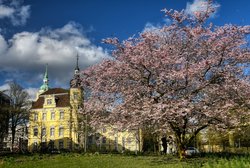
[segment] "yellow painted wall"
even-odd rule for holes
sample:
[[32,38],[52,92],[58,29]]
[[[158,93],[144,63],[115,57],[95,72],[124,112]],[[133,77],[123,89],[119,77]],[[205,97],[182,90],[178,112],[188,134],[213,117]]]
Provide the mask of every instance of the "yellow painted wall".
[[[47,146],[51,140],[54,141],[54,147],[59,149],[59,144],[62,140],[64,149],[74,150],[84,146],[84,137],[78,137],[79,130],[78,115],[78,109],[82,102],[82,96],[83,98],[82,90],[77,88],[71,88],[69,92],[70,96],[70,107],[56,107],[55,95],[43,95],[45,99],[44,103],[43,108],[39,109],[32,109],[30,113],[29,122],[29,138],[28,142],[29,150],[32,151],[34,147],[34,143],[41,144],[41,142],[46,142]],[[111,126],[106,126],[105,128],[97,130],[96,135],[98,135],[98,140],[97,137],[93,137],[92,144],[88,144],[89,149],[91,148],[97,151],[103,150],[110,151],[116,151],[121,152],[129,150],[130,151],[141,151],[142,147],[142,138],[141,131],[136,130],[130,131],[118,131]],[[63,136],[59,136],[59,129],[60,127],[64,128],[64,132]],[[42,128],[46,128],[46,135],[41,136]],[[34,137],[34,128],[38,128],[38,135]],[[64,115],[63,119],[60,119],[60,112],[63,111]],[[54,136],[50,135],[51,128],[54,128]],[[54,112],[55,116],[54,119],[51,118],[51,112]],[[36,113],[38,116],[37,120],[34,119]],[[46,114],[46,118],[43,119],[43,114]],[[47,104],[49,99],[51,99],[50,104]],[[70,144],[72,139],[72,149]],[[104,139],[105,137],[106,141]]]
[[[50,140],[54,141],[55,148],[59,149],[59,142],[63,140],[63,148],[66,149],[73,150],[78,148],[78,127],[77,112],[78,104],[80,99],[74,100],[73,95],[74,91],[80,93],[79,89],[70,90],[71,106],[67,107],[56,107],[55,100],[55,95],[45,95],[45,99],[44,103],[43,108],[39,109],[35,109],[31,110],[29,120],[29,138],[28,142],[29,150],[32,151],[33,149],[34,143],[41,144],[41,142],[45,142],[48,144]],[[34,128],[38,128],[38,135],[34,137]],[[46,128],[46,134],[43,136],[41,136],[42,130],[44,128]],[[63,135],[59,135],[59,128],[63,128]],[[51,128],[54,128],[54,136],[51,136]],[[47,104],[47,99],[52,99],[51,104]],[[63,118],[60,119],[60,112],[63,112]],[[37,120],[34,119],[36,113],[38,116]],[[51,113],[54,112],[54,118],[52,118]],[[46,118],[43,119],[43,114],[46,114]],[[72,143],[72,149],[71,146],[71,141]]]
[[116,151],[120,152],[129,151],[141,151],[142,147],[142,140],[141,131],[135,130],[130,131],[126,130],[122,131],[117,131],[117,129],[115,129],[109,126],[107,126],[102,129],[97,130],[97,132],[93,138],[92,140],[92,144],[89,144],[89,148],[96,149],[94,150],[101,151]]

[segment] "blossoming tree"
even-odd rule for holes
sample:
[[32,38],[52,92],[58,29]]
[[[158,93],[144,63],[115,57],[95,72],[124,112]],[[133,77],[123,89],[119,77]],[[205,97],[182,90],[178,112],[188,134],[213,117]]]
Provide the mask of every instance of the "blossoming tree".
[[208,6],[206,11],[196,13],[192,16],[188,15],[183,11],[164,10],[165,14],[172,19],[172,23],[161,28],[141,33],[139,37],[120,42],[117,38],[107,39],[104,41],[115,46],[112,57],[83,71],[84,76],[83,81],[91,90],[91,95],[85,106],[87,112],[91,113],[91,123],[98,126],[102,123],[111,123],[127,129],[141,128],[147,126],[158,132],[170,129],[175,136],[175,138],[180,158],[182,158],[186,145],[192,141],[199,132],[212,124],[223,128],[236,125],[249,115],[250,101],[249,102],[250,92],[249,74],[246,73],[246,68],[249,67],[250,59],[250,52],[246,37],[250,32],[250,26],[244,26],[226,25],[217,27],[207,23],[207,20],[214,11],[210,1],[208,1]]

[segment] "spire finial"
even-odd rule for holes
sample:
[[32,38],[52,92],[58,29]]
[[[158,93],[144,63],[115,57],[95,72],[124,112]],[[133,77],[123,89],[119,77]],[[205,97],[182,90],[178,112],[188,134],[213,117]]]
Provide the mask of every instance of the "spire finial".
[[40,88],[39,92],[41,93],[47,91],[49,89],[48,82],[49,81],[48,78],[48,64],[47,62],[46,67],[43,80],[43,84]]
[[75,74],[78,74],[80,70],[79,67],[79,57],[78,52],[76,58],[78,59],[76,61]]
[[77,57],[76,68],[78,71],[79,69],[79,56],[77,52],[77,56],[75,57]]
[[44,76],[44,80],[45,78],[48,79],[48,63],[46,63],[46,68]]

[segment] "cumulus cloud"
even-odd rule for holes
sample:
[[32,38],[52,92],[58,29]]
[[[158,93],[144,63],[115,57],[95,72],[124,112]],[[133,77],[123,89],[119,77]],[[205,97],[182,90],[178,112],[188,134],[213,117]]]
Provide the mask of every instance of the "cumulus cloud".
[[0,86],[0,91],[5,91],[9,90],[9,85],[6,83]]
[[[36,98],[36,97],[38,90],[39,89],[35,88],[29,87],[31,88],[25,88],[24,90],[29,94],[30,98],[30,100],[35,100]],[[8,83],[7,82],[5,83],[4,84],[0,86],[0,91],[4,91],[4,93],[8,94],[8,92],[10,88]]]
[[148,22],[146,23],[142,31],[142,32],[153,31],[155,32],[156,30],[156,32],[165,25],[169,25],[173,22],[169,19],[170,18],[164,17],[161,22],[156,23]]
[[78,54],[80,58],[79,59],[80,68],[83,69],[99,61],[103,58],[108,56],[108,54],[104,49],[93,44],[84,34],[81,25],[71,22],[64,26],[56,29],[44,28],[37,32],[21,32],[14,35],[11,39],[7,40],[2,36],[0,34],[0,68],[0,77],[2,72],[6,78],[13,79],[17,79],[25,82],[25,84],[31,87],[37,86],[37,84],[42,84],[42,79],[46,63],[50,64],[48,67],[50,84],[55,84],[51,87],[69,87],[69,82],[73,75],[76,61],[76,55]]
[[155,31],[159,30],[161,28],[160,24],[154,25],[153,23],[147,22],[142,32]]
[[[208,0],[194,0],[193,3],[187,2],[186,8],[185,11],[186,13],[192,15],[197,12],[203,12],[207,10],[208,4]],[[221,5],[216,2],[214,2],[213,1],[212,6],[215,10],[214,16],[213,14],[212,17],[214,17],[220,6]]]
[[13,15],[13,14],[15,10],[14,9],[4,5],[0,5],[0,18],[9,17],[12,15]]
[[156,32],[159,30],[159,29],[163,27],[163,25],[169,25],[171,24],[171,20],[169,18],[165,18],[161,21],[163,21],[163,23],[158,23],[156,24],[149,22],[146,23],[142,31],[142,32],[146,32],[150,31],[153,32],[151,31]]
[[31,100],[35,100],[38,92],[38,88],[27,88],[25,89],[29,95]]
[[26,22],[30,15],[30,5],[22,5],[20,1],[14,0],[9,3],[9,1],[0,1],[0,19],[4,19],[5,18],[10,19],[11,23],[15,26],[24,25],[26,24]]

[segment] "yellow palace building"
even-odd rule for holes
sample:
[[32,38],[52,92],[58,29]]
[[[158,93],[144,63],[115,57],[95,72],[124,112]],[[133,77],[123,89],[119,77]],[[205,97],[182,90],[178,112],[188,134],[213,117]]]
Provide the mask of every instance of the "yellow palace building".
[[[29,118],[29,130],[28,143],[29,151],[47,150],[62,149],[71,150],[75,150],[79,148],[78,125],[77,112],[78,106],[81,102],[82,97],[82,91],[80,87],[76,85],[71,85],[70,89],[68,90],[60,88],[49,88],[48,83],[48,76],[47,65],[46,67],[46,71],[44,75],[43,84],[40,88],[39,92],[37,93],[37,97],[36,101],[32,105],[31,110]],[[75,71],[75,77],[79,77],[79,69],[78,62]]]
[[80,150],[84,148],[85,151],[116,151],[121,152],[126,150],[133,151],[141,151],[141,142],[140,133],[124,131],[122,132],[112,131],[111,127],[104,128],[94,133],[88,133],[87,129],[79,128],[79,118],[78,109],[83,98],[83,91],[80,86],[80,70],[78,64],[78,56],[73,80],[70,83],[70,87],[68,90],[60,88],[49,88],[48,81],[48,76],[47,65],[43,80],[43,84],[37,94],[37,97],[31,108],[29,119],[29,124],[28,147],[30,152],[41,151],[65,150],[69,151]]

